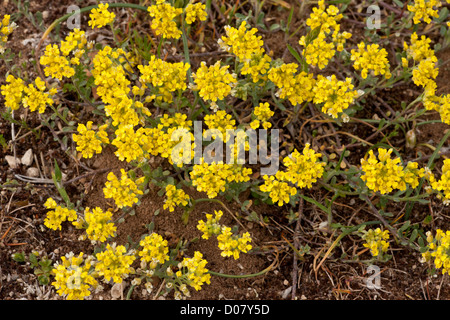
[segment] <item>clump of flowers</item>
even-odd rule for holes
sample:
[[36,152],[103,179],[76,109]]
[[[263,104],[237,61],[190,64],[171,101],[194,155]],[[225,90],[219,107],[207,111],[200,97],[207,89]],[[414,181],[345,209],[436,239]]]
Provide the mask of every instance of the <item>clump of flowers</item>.
[[238,29],[229,26],[225,26],[226,36],[222,36],[219,42],[220,47],[228,52],[233,53],[241,61],[247,61],[251,59],[253,55],[259,55],[264,53],[263,42],[260,36],[256,36],[257,29],[253,28],[247,31],[247,22],[243,21]]
[[264,183],[258,188],[262,191],[269,194],[270,197],[273,202],[278,204],[278,206],[282,206],[285,203],[289,203],[291,196],[297,195],[297,189],[293,186],[289,185],[289,183],[285,182],[286,178],[286,173],[282,171],[279,171],[274,175],[269,176],[267,175],[263,175]]
[[387,252],[390,243],[386,240],[389,240],[389,231],[387,230],[382,231],[379,227],[376,229],[371,229],[365,232],[362,237],[365,242],[363,246],[370,249],[370,251],[373,257],[377,257],[381,254]]
[[141,261],[146,261],[144,262],[150,263],[150,268],[155,269],[158,264],[163,264],[169,260],[168,252],[169,252],[167,239],[166,241],[160,235],[156,233],[152,233],[140,241],[140,245],[142,249],[138,251],[138,256],[141,256]]
[[47,212],[46,218],[44,220],[44,225],[53,230],[61,230],[62,228],[61,226],[63,222],[68,221],[76,221],[78,217],[75,210],[64,207],[57,204],[53,198],[48,198],[44,205],[48,209],[52,209]]
[[166,198],[163,207],[165,209],[169,209],[170,212],[173,212],[176,206],[186,206],[188,203],[190,198],[189,197],[182,189],[177,189],[175,185],[171,184],[168,184],[165,189],[166,194]]
[[215,198],[221,192],[225,191],[227,183],[236,182],[245,182],[250,180],[250,176],[252,172],[251,168],[246,168],[238,164],[225,164],[221,161],[217,163],[213,161],[213,162],[209,164],[205,162],[202,157],[200,164],[195,164],[192,171],[189,173],[192,180],[192,185],[200,192],[206,192],[209,198]]
[[97,132],[93,130],[93,121],[87,121],[86,125],[79,123],[77,129],[78,134],[73,134],[73,140],[77,145],[76,150],[82,152],[83,158],[90,158],[95,154],[93,153],[100,154],[102,151],[102,143],[109,143],[108,135],[106,131],[107,124],[103,125],[99,127]]
[[92,9],[90,15],[90,20],[88,21],[88,25],[92,27],[93,30],[96,26],[97,28],[101,28],[113,22],[115,18],[115,14],[112,12],[108,12],[109,4],[107,3],[100,3],[97,8]]
[[412,12],[413,16],[414,24],[419,24],[422,20],[428,24],[432,22],[431,18],[434,17],[436,18],[439,17],[438,11],[434,7],[438,8],[443,5],[440,0],[415,0],[413,4],[407,6],[408,11]]
[[326,42],[326,35],[324,32],[320,32],[318,36],[314,40],[309,43],[307,43],[305,35],[299,39],[299,44],[304,47],[305,47],[302,53],[306,60],[309,65],[316,66],[320,69],[324,69],[328,65],[329,61],[335,54],[335,46],[333,42]]
[[11,108],[11,110],[16,110],[20,108],[20,104],[22,100],[23,94],[25,87],[24,81],[20,78],[16,78],[11,74],[7,76],[6,81],[8,84],[1,86],[1,93],[5,98],[5,103],[4,103],[6,107]]
[[174,7],[168,3],[157,3],[156,5],[149,6],[148,11],[151,18],[152,16],[151,28],[155,31],[156,35],[161,35],[167,39],[173,38],[175,39],[179,39],[182,33],[178,28],[177,23],[173,20],[182,13],[183,9]]
[[97,207],[93,209],[85,208],[85,209],[83,218],[79,218],[76,222],[72,223],[79,229],[83,228],[86,229],[87,238],[93,241],[105,242],[109,237],[114,237],[116,232],[117,228],[112,221],[112,210],[103,211],[101,208]]
[[263,129],[267,129],[271,128],[272,124],[268,121],[274,114],[274,111],[271,110],[270,107],[269,103],[265,102],[266,103],[261,103],[256,107],[255,107],[253,111],[253,116],[254,114],[255,118],[250,124],[251,128],[255,129],[259,128],[262,123]]
[[325,162],[319,162],[318,160],[322,155],[310,148],[310,144],[307,143],[301,153],[296,150],[282,160],[286,168],[285,180],[294,184],[299,188],[311,188],[313,183],[317,182],[317,179],[323,177]]
[[345,111],[354,101],[358,97],[358,92],[354,88],[351,78],[347,78],[343,81],[338,80],[334,74],[332,76],[326,77],[319,75],[313,89],[314,94],[313,102],[316,104],[322,104],[322,112],[327,114],[333,118],[338,118],[339,114]]
[[208,67],[202,60],[200,68],[196,72],[192,74],[195,84],[192,89],[199,92],[200,97],[204,100],[210,102],[212,110],[217,111],[217,101],[222,100],[229,95],[236,84],[236,75],[230,74],[228,70],[229,66],[222,66],[219,60],[213,65]]
[[414,189],[419,183],[419,178],[423,177],[425,169],[418,169],[418,164],[410,161],[404,169],[401,164],[401,160],[398,156],[392,160],[391,156],[393,149],[388,149],[378,148],[378,157],[370,150],[368,159],[365,158],[361,159],[362,171],[365,173],[360,177],[366,184],[369,189],[375,192],[379,191],[382,194],[386,194],[391,192],[396,189],[405,191],[408,183]]
[[[231,114],[227,114],[225,110],[218,110],[213,114],[209,114],[204,117],[204,121],[207,126],[210,130],[211,134],[211,137],[215,139],[219,139],[225,142],[229,140],[230,136],[227,134],[227,130],[234,130],[236,127],[236,121],[233,119]],[[204,132],[202,136],[206,137],[206,132]]]
[[190,3],[186,6],[185,13],[185,20],[187,24],[191,24],[195,22],[197,20],[201,21],[205,21],[207,17],[206,6],[206,5],[199,2],[199,3],[192,4],[194,3]]
[[202,253],[195,250],[194,257],[190,258],[184,258],[182,262],[180,262],[178,266],[180,270],[176,272],[177,277],[188,285],[194,288],[196,291],[201,290],[202,284],[210,284],[210,280],[211,276],[208,272],[208,269],[204,266],[206,266],[207,262],[203,257]]
[[56,277],[52,284],[56,289],[58,294],[62,296],[66,296],[67,300],[82,300],[86,297],[90,296],[91,292],[90,289],[98,286],[98,283],[91,271],[94,263],[92,257],[83,258],[83,251],[77,257],[72,253],[66,255],[61,258],[62,263],[56,263],[51,273]]
[[45,82],[38,76],[33,83],[31,83],[23,89],[24,93],[24,98],[23,96],[22,102],[23,106],[29,108],[33,112],[37,110],[40,113],[44,113],[46,109],[47,105],[53,105],[54,102],[51,96],[55,95],[58,89],[53,88],[46,92],[45,93],[46,87]]
[[441,229],[437,229],[434,238],[430,230],[426,234],[427,238],[427,242],[426,251],[422,253],[422,257],[425,263],[426,262],[432,261],[437,269],[442,269],[442,274],[450,273],[450,231],[445,232]]
[[439,196],[440,198],[444,197],[444,201],[443,201],[445,205],[449,205],[450,203],[450,159],[445,159],[444,162],[442,169],[442,174],[439,180],[437,180],[433,174],[429,172],[427,176],[430,182],[432,189],[433,189],[441,193]]
[[114,245],[107,244],[106,249],[103,251],[96,254],[97,261],[95,265],[95,270],[99,275],[104,277],[106,281],[110,281],[111,279],[116,283],[122,283],[123,279],[127,277],[129,274],[133,274],[134,270],[131,266],[135,259],[135,256],[130,254],[127,255],[127,250],[125,246],[113,244]]
[[247,232],[241,235],[235,235],[231,232],[231,228],[226,226],[222,226],[220,234],[217,236],[218,244],[219,249],[222,250],[221,256],[226,257],[233,256],[234,260],[238,259],[241,252],[245,253],[252,249],[252,246],[248,243],[251,242],[251,235]]
[[217,236],[221,231],[222,226],[219,222],[223,214],[224,213],[220,210],[218,211],[214,210],[214,216],[211,214],[206,214],[206,222],[202,220],[198,221],[197,229],[201,231],[203,233],[202,236],[203,239],[208,239],[212,236]]
[[[113,198],[117,207],[122,208],[127,206],[131,207],[134,204],[138,202],[138,195],[142,195],[143,191],[139,189],[135,182],[131,179],[128,176],[124,169],[121,169],[121,176],[120,181],[113,172],[110,172],[107,177],[108,180],[105,184],[105,188],[102,189],[106,198]],[[137,183],[139,184],[140,180],[138,179]]]
[[0,54],[3,54],[5,50],[5,45],[8,39],[8,37],[14,30],[17,26],[15,22],[10,22],[10,15],[4,15],[0,24]]
[[387,51],[383,48],[380,49],[378,44],[367,45],[363,42],[358,44],[358,50],[351,50],[351,60],[354,61],[354,66],[355,70],[361,70],[361,78],[366,79],[369,71],[372,71],[375,76],[380,75],[384,75],[387,80],[392,76],[389,69],[390,67],[389,62],[387,58]]

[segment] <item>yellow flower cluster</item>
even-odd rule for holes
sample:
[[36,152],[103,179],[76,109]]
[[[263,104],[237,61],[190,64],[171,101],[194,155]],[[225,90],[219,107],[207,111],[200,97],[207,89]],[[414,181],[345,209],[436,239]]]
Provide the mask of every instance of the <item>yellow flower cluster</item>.
[[126,73],[121,58],[128,55],[121,48],[113,49],[108,46],[106,46],[97,53],[93,59],[93,66],[92,75],[94,76],[97,94],[106,105],[105,110],[106,115],[112,117],[112,126],[127,125],[138,125],[140,120],[138,111],[147,116],[151,115],[148,109],[144,107],[142,103],[138,101],[134,101],[128,96],[130,92],[130,82],[126,77]]
[[243,75],[250,75],[254,84],[260,80],[264,80],[263,81],[267,80],[267,73],[270,68],[270,64],[272,59],[269,55],[265,54],[253,54],[250,60],[245,60],[245,61],[240,72]]
[[107,124],[103,125],[99,127],[97,132],[92,129],[93,121],[87,121],[86,125],[79,123],[77,129],[78,135],[73,133],[73,140],[77,145],[76,150],[82,152],[82,156],[85,158],[91,158],[95,153],[99,154],[102,150],[102,143],[109,143],[108,135],[106,131]]
[[181,62],[175,63],[170,63],[157,58],[153,55],[147,66],[139,65],[138,68],[141,73],[140,82],[144,85],[150,84],[154,87],[157,88],[159,93],[165,101],[169,103],[173,101],[172,95],[171,93],[179,90],[183,91],[187,88],[186,81],[186,76],[187,72],[190,67],[188,63]]
[[218,211],[214,210],[215,216],[211,214],[206,214],[206,221],[205,223],[202,219],[198,221],[197,229],[203,232],[202,238],[205,239],[209,239],[211,235],[212,236],[216,236],[220,234],[222,227],[220,223],[219,225],[219,221],[224,213],[220,210]]
[[316,66],[320,69],[324,69],[328,64],[329,60],[335,55],[334,43],[326,41],[326,35],[324,32],[320,32],[318,36],[314,40],[309,43],[307,43],[305,36],[302,36],[299,41],[299,44],[304,47],[305,47],[302,53],[306,60],[309,65]]
[[175,185],[171,184],[168,184],[165,189],[166,194],[166,198],[163,207],[163,209],[169,209],[170,212],[173,212],[176,206],[185,206],[187,205],[190,198],[182,189],[177,189]]
[[185,20],[187,24],[191,24],[195,22],[197,20],[201,21],[205,21],[207,17],[206,6],[206,5],[199,2],[199,3],[192,4],[194,3],[190,3],[186,6],[185,13]]
[[369,189],[375,192],[379,191],[382,194],[386,194],[391,192],[396,189],[404,191],[408,183],[414,189],[419,183],[419,178],[423,177],[425,172],[424,168],[418,170],[418,164],[414,162],[409,162],[405,168],[401,165],[401,159],[397,157],[393,159],[391,159],[392,148],[388,150],[382,148],[378,148],[378,158],[374,154],[373,150],[369,150],[369,159],[365,158],[361,159],[362,171],[365,173],[360,177],[366,184]]
[[[211,134],[211,137],[215,139],[219,139],[227,143],[230,137],[226,130],[232,130],[236,129],[236,121],[232,117],[232,115],[228,114],[223,110],[219,110],[212,114],[205,115],[204,120],[205,123],[210,130]],[[202,136],[206,137],[206,132],[204,132]]]
[[290,199],[290,196],[293,196],[297,194],[297,189],[294,187],[289,185],[286,181],[285,183],[286,173],[282,171],[278,171],[275,175],[267,176],[269,175],[263,175],[264,183],[258,188],[262,191],[269,194],[270,197],[273,202],[278,204],[278,206],[282,206],[285,203],[289,203]]
[[134,273],[134,270],[131,266],[135,259],[135,256],[131,255],[127,255],[127,249],[122,245],[117,245],[114,242],[113,245],[107,244],[106,249],[103,251],[96,254],[97,261],[95,265],[95,270],[100,276],[104,276],[105,280],[108,281],[112,280],[116,283],[122,283],[123,279],[127,277],[129,273],[130,274]]
[[304,102],[311,102],[314,96],[313,89],[316,80],[313,78],[313,74],[304,72],[303,71],[297,74],[298,65],[294,63],[284,64],[271,68],[268,72],[268,79],[274,83],[280,90],[275,94],[282,99],[287,99],[294,105],[300,104]]
[[[138,195],[142,195],[143,191],[139,189],[134,181],[130,179],[124,169],[121,169],[121,179],[119,180],[113,172],[110,172],[107,177],[108,180],[105,184],[105,188],[102,189],[106,198],[110,198],[114,199],[116,205],[120,208],[127,206],[131,207],[133,204],[138,202]],[[143,179],[138,179],[137,184]]]
[[141,161],[144,155],[142,147],[144,136],[145,129],[142,127],[135,131],[132,124],[125,125],[121,125],[115,132],[115,137],[111,144],[118,148],[115,152],[115,154],[120,161],[126,160],[128,163],[134,160]]
[[107,3],[100,3],[97,8],[92,9],[90,15],[89,14],[90,20],[88,21],[88,25],[92,27],[93,30],[95,27],[100,28],[108,24],[113,23],[113,22],[115,18],[115,14],[112,12],[108,12],[109,4]]
[[185,278],[188,285],[194,288],[196,291],[201,290],[201,286],[205,283],[210,285],[210,280],[211,276],[208,272],[208,269],[205,268],[207,261],[203,259],[203,255],[197,251],[194,253],[194,257],[190,258],[184,258],[182,262],[179,264],[179,268],[182,269],[186,268],[186,271],[182,270],[177,271],[176,274],[178,278]]
[[322,156],[320,153],[316,153],[313,149],[310,149],[310,144],[306,143],[304,148],[302,154],[295,150],[288,156],[283,159],[283,163],[286,168],[285,180],[294,184],[299,188],[311,188],[313,183],[317,182],[317,179],[323,177],[325,162],[319,162],[318,159]]
[[260,36],[256,36],[257,28],[252,28],[251,30],[247,30],[247,22],[243,21],[238,29],[229,26],[225,26],[226,35],[221,37],[219,42],[219,46],[224,49],[228,52],[233,53],[240,61],[244,61],[252,59],[252,55],[260,55],[264,53],[263,45],[263,41]]
[[408,11],[412,12],[413,16],[414,24],[419,24],[421,21],[421,19],[428,24],[432,22],[431,17],[435,17],[435,18],[439,17],[438,11],[434,7],[438,7],[442,6],[441,0],[415,0],[413,5],[408,5],[407,7]]
[[11,74],[7,76],[6,81],[8,84],[1,86],[1,94],[5,97],[5,101],[4,106],[11,108],[11,110],[15,110],[19,109],[25,87],[24,81],[18,77],[17,79]]
[[421,254],[425,261],[429,261],[433,260],[434,264],[437,269],[442,269],[442,274],[449,273],[450,275],[450,231],[445,232],[437,228],[435,238],[429,230],[426,235],[428,244],[427,245],[427,251]]
[[252,171],[250,168],[246,168],[238,164],[225,164],[222,162],[207,164],[202,157],[200,164],[195,164],[192,171],[189,173],[192,180],[192,185],[197,188],[197,191],[202,192],[206,192],[209,198],[215,198],[221,192],[225,191],[227,183],[237,182],[236,183],[249,181]]
[[[84,49],[87,45],[88,43],[87,38],[85,32],[77,28],[75,28],[65,39],[64,41],[61,41],[60,49],[62,53],[64,56],[68,56],[71,52],[75,50],[76,52],[76,57],[83,53],[84,53]],[[79,63],[75,63],[73,64],[77,64]]]
[[[75,74],[74,68],[70,65],[70,61],[65,57],[67,56],[62,55],[58,45],[54,44],[50,44],[46,46],[44,55],[40,57],[40,64],[45,66],[44,71],[45,75],[54,78],[61,80],[65,77],[70,78]],[[77,60],[72,61],[77,63]]]
[[379,227],[376,229],[371,229],[366,232],[365,233],[362,238],[366,241],[363,246],[370,249],[372,256],[377,257],[382,253],[387,252],[390,243],[386,241],[389,240],[389,231],[387,230],[382,231]]
[[93,209],[85,208],[85,209],[83,218],[79,218],[73,225],[80,229],[82,228],[86,229],[87,236],[89,240],[96,241],[104,242],[110,237],[114,237],[116,232],[117,228],[112,221],[112,211],[110,210],[104,212],[101,208],[97,207]]
[[355,89],[351,79],[347,78],[343,81],[338,80],[334,74],[332,76],[326,77],[319,75],[313,89],[314,95],[313,102],[316,104],[322,104],[322,112],[325,113],[334,118],[338,118],[338,114],[344,112],[354,101],[358,97],[358,93]]
[[14,22],[10,22],[10,15],[4,15],[0,23],[0,54],[4,53],[4,48],[9,36],[14,30],[17,26]]
[[155,269],[158,264],[163,264],[169,260],[168,252],[169,252],[168,244],[167,240],[164,240],[160,235],[156,233],[152,233],[140,241],[140,246],[143,248],[137,253],[141,257],[141,261],[144,261],[150,263],[150,268]]
[[90,257],[84,260],[82,251],[77,257],[72,253],[62,257],[62,263],[56,263],[52,271],[55,278],[55,281],[51,283],[56,289],[58,294],[62,296],[66,295],[68,300],[82,300],[86,297],[90,296],[91,292],[90,291],[91,287],[97,287],[98,282],[90,272],[92,265],[92,258]]
[[430,47],[431,40],[424,35],[422,35],[420,40],[416,32],[411,34],[411,43],[409,46],[405,41],[403,46],[408,58],[413,58],[414,61],[419,62],[424,59],[430,58],[430,57],[434,56],[434,51]]
[[45,92],[46,87],[45,82],[40,79],[40,77],[37,77],[34,82],[34,84],[30,84],[24,88],[25,97],[21,100],[24,107],[28,107],[32,112],[36,110],[40,113],[44,113],[47,105],[53,105],[54,101],[50,96],[56,95],[56,89],[54,88],[50,89],[49,92]]
[[222,100],[231,93],[237,82],[236,79],[236,75],[228,73],[229,65],[222,66],[219,60],[213,65],[208,67],[202,60],[200,68],[196,72],[192,74],[195,84],[192,89],[198,91],[201,98],[211,102],[211,107],[215,110],[217,110],[216,100]]
[[274,115],[274,111],[271,110],[270,107],[269,103],[265,102],[266,103],[261,103],[256,107],[254,108],[253,113],[253,114],[256,118],[250,124],[251,128],[256,130],[256,129],[260,127],[261,123],[264,129],[270,129],[272,125],[268,120]]
[[219,249],[222,250],[221,256],[226,257],[232,256],[235,260],[239,258],[240,252],[246,253],[253,248],[248,242],[251,242],[251,238],[250,233],[246,232],[242,235],[232,235],[231,228],[226,226],[222,226],[220,234],[217,237]]
[[178,28],[177,23],[173,20],[182,13],[183,9],[174,7],[168,3],[158,3],[149,7],[148,8],[149,15],[153,18],[151,24],[151,28],[155,31],[156,35],[161,35],[165,38],[169,39],[170,38],[179,39],[182,33]]
[[433,174],[430,174],[429,177],[430,182],[433,189],[443,193],[444,199],[445,197],[444,204],[450,205],[450,159],[445,159],[444,162],[442,169],[442,174],[440,179],[438,180],[435,178]]
[[435,84],[434,80],[435,80],[437,76],[439,71],[437,65],[436,67],[437,61],[437,57],[435,56],[428,57],[430,58],[423,59],[419,62],[418,66],[413,69],[412,74],[413,75],[412,80],[417,86],[421,86],[425,89],[429,89],[433,90]]
[[51,211],[48,211],[45,219],[44,220],[44,225],[49,228],[53,230],[61,230],[61,224],[66,221],[76,221],[78,217],[76,211],[62,206],[57,205],[54,199],[48,198],[44,204],[47,209],[51,209]]
[[[324,0],[320,0],[318,3],[318,7],[315,7],[306,22],[307,25],[310,26],[311,30],[310,35],[300,37],[299,44],[304,47],[304,48],[302,53],[309,65],[316,66],[320,69],[326,68],[330,60],[335,54],[336,50],[341,52],[344,48],[345,41],[351,37],[351,33],[345,32],[340,33],[340,25],[337,23],[342,19],[343,15],[339,13],[339,9],[335,5],[326,6]],[[332,37],[332,42],[327,42],[327,35]]]
[[388,55],[387,51],[383,48],[380,49],[378,44],[367,45],[363,42],[358,44],[358,50],[351,50],[351,60],[354,61],[354,65],[355,70],[361,70],[361,75],[363,79],[366,79],[369,71],[372,71],[375,76],[380,75],[384,75],[386,79],[391,78],[390,65],[386,55]]

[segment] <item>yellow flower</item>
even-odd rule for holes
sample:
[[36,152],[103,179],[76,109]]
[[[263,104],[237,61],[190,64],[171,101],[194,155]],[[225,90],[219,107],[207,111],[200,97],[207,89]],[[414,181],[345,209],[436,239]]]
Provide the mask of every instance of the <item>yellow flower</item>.
[[287,168],[285,175],[285,180],[294,184],[300,188],[312,188],[312,183],[316,182],[318,178],[322,177],[324,170],[325,162],[319,162],[318,160],[321,155],[320,153],[315,153],[315,151],[310,148],[310,144],[306,144],[301,155],[296,149],[290,156],[283,158],[283,163]]
[[424,35],[422,35],[420,40],[416,32],[411,34],[411,43],[409,46],[405,41],[403,46],[408,58],[413,58],[414,61],[419,62],[424,59],[430,58],[434,55],[434,51],[430,47],[431,40]]
[[389,231],[387,230],[382,231],[380,228],[375,229],[371,229],[366,232],[362,237],[365,241],[363,246],[370,249],[372,256],[377,257],[382,253],[387,252],[389,247],[389,243],[385,240],[389,240]]
[[186,16],[185,20],[187,24],[191,24],[195,22],[197,20],[201,21],[205,21],[207,17],[206,6],[206,5],[199,2],[194,4],[190,3],[186,6],[185,12]]
[[210,284],[210,280],[211,276],[208,272],[208,269],[205,268],[207,261],[203,259],[203,255],[199,252],[195,251],[193,258],[184,258],[179,267],[184,270],[177,272],[177,276],[185,279],[186,283],[195,289],[196,291],[201,290],[201,286],[205,283]]
[[316,104],[323,104],[322,111],[323,112],[334,118],[338,118],[338,114],[346,110],[354,101],[358,94],[356,90],[353,90],[354,87],[350,78],[346,78],[344,82],[337,79],[334,73],[331,77],[324,77],[319,75],[313,89],[314,94],[313,102]]
[[182,189],[177,189],[175,185],[169,184],[168,184],[165,189],[166,193],[166,198],[163,207],[165,209],[169,209],[170,212],[173,212],[176,206],[181,205],[181,206],[185,206],[187,205],[190,198],[189,197]]
[[274,115],[274,111],[271,110],[270,107],[269,103],[265,102],[266,103],[261,103],[256,107],[254,109],[253,113],[256,117],[257,120],[261,121],[264,129],[267,129],[271,127],[271,123],[267,121]]
[[7,85],[1,85],[1,93],[5,98],[5,106],[15,110],[19,109],[25,87],[24,81],[19,78],[16,79],[11,73],[6,79]]
[[342,14],[339,14],[339,10],[336,6],[332,5],[326,7],[324,0],[318,0],[318,7],[314,7],[309,17],[306,21],[306,25],[308,25],[312,30],[316,28],[320,27],[321,31],[329,33],[331,28],[336,28],[337,22],[341,20],[343,16]]
[[155,269],[158,264],[163,264],[169,260],[168,252],[169,252],[168,244],[167,240],[164,240],[160,235],[156,233],[152,233],[141,240],[139,244],[143,248],[137,253],[141,257],[141,261],[145,261],[150,263],[150,268]]
[[384,75],[386,79],[391,78],[391,74],[389,68],[391,67],[387,58],[387,52],[384,48],[380,49],[378,44],[367,45],[363,42],[358,44],[358,50],[351,50],[351,60],[354,61],[354,65],[355,70],[361,70],[361,75],[363,79],[366,79],[369,71],[372,71],[375,76],[380,75]]
[[116,283],[122,283],[123,279],[127,277],[129,273],[134,273],[134,270],[131,266],[135,259],[135,256],[131,255],[126,255],[127,250],[125,246],[113,244],[114,245],[107,244],[106,249],[103,251],[96,254],[97,263],[95,265],[95,270],[100,276],[104,276],[105,280],[108,281],[112,280]]
[[443,5],[439,0],[415,0],[413,5],[407,5],[407,9],[414,14],[413,16],[414,24],[419,24],[422,18],[427,24],[431,23],[431,17],[439,18],[438,11],[434,7],[439,7]]
[[[91,292],[90,291],[91,287],[97,287],[98,282],[90,271],[92,264],[92,257],[84,260],[82,251],[77,257],[73,256],[73,253],[67,255],[61,258],[62,264],[56,263],[52,271],[55,279],[52,283],[59,295],[67,297],[67,300],[82,300],[86,297],[90,296]],[[82,265],[83,261],[85,265]]]
[[222,100],[231,93],[232,89],[237,83],[235,75],[230,74],[228,71],[229,66],[221,66],[220,61],[218,61],[212,66],[206,66],[206,63],[202,61],[199,69],[192,75],[195,83],[193,90],[199,91],[199,96],[205,100],[209,100],[215,103],[218,100]]
[[73,223],[78,229],[85,228],[87,235],[90,240],[104,242],[110,237],[114,237],[117,228],[111,220],[112,218],[112,211],[110,210],[104,212],[101,208],[97,207],[91,210],[90,208],[85,208],[84,217]]
[[252,55],[260,55],[264,53],[263,45],[263,41],[261,40],[261,36],[256,36],[257,28],[252,28],[251,30],[247,30],[247,22],[243,21],[238,29],[229,26],[225,26],[226,36],[222,36],[219,44],[222,48],[231,53],[237,56],[240,61],[244,61],[252,59]]
[[[228,133],[227,135],[227,130],[234,130],[236,122],[233,118],[232,120],[232,115],[228,114],[223,110],[219,110],[213,114],[209,114],[204,116],[204,121],[207,126],[211,131],[211,137],[215,139],[220,139],[226,143],[230,137]],[[202,135],[205,137],[206,132]],[[215,132],[216,129],[219,132]],[[219,134],[220,131],[220,136]]]
[[450,204],[450,159],[445,159],[444,162],[442,169],[442,173],[441,178],[437,180],[433,177],[431,180],[431,185],[433,189],[442,192],[446,201],[447,199],[446,204]]
[[44,220],[44,225],[53,230],[62,230],[62,223],[66,221],[77,221],[77,214],[75,210],[69,209],[65,207],[57,205],[55,201],[51,198],[48,198],[44,205],[48,209],[53,209],[48,211],[45,219]]
[[89,14],[90,19],[88,22],[88,26],[92,26],[92,29],[96,28],[94,27],[101,28],[104,26],[113,22],[115,18],[115,14],[111,12],[108,11],[109,5],[108,3],[100,3],[97,8],[92,9],[90,15]]
[[243,66],[241,70],[241,75],[251,75],[252,79],[254,83],[258,82],[259,80],[263,80],[263,81],[267,80],[267,73],[270,67],[270,62],[272,61],[271,57],[266,54],[252,54],[251,59],[245,61]]
[[278,206],[282,206],[285,203],[289,203],[290,199],[290,196],[293,196],[297,194],[297,189],[291,186],[285,181],[286,173],[279,170],[275,175],[267,176],[268,175],[263,176],[264,184],[259,187],[260,190],[269,194],[270,197],[273,202],[278,204]]
[[202,232],[203,232],[202,238],[205,239],[209,239],[210,236],[215,236],[219,234],[220,234],[222,226],[218,223],[224,213],[220,210],[218,211],[214,210],[215,216],[211,214],[206,214],[206,221],[205,223],[202,219],[198,221],[197,229],[198,229]]
[[178,28],[176,22],[172,19],[174,19],[183,12],[183,9],[174,7],[168,3],[159,3],[148,8],[149,15],[153,18],[151,24],[151,28],[156,31],[156,35],[161,35],[165,38],[169,39],[170,38],[179,39],[182,33]]
[[444,231],[437,228],[435,237],[432,236],[431,232],[427,232],[427,250],[421,254],[425,261],[429,261],[433,260],[434,264],[437,269],[442,269],[442,274],[450,273],[450,231]]
[[306,41],[306,37],[302,36],[299,41],[300,45],[305,47],[302,53],[306,60],[309,65],[316,66],[320,69],[325,68],[328,64],[329,60],[335,55],[335,46],[333,42],[326,42],[326,35],[324,32],[320,32],[318,36],[309,44]]
[[252,249],[252,245],[248,244],[251,240],[250,233],[246,232],[241,236],[237,235],[233,235],[230,228],[224,225],[221,229],[220,233],[217,237],[219,249],[222,250],[221,256],[226,257],[232,256],[235,260],[239,258],[240,251],[245,253]]
[[49,95],[54,94],[52,89],[48,92],[45,92],[46,87],[45,82],[40,79],[40,77],[37,77],[34,82],[30,84],[26,87],[24,89],[25,96],[22,100],[23,106],[29,108],[33,112],[37,110],[40,113],[44,113],[47,105],[53,105],[54,101]]
[[378,148],[378,158],[374,155],[373,150],[369,150],[369,158],[361,159],[362,169],[364,173],[360,178],[367,183],[366,184],[369,189],[375,192],[379,191],[382,195],[391,192],[396,189],[401,190],[406,190],[406,184],[410,184],[413,188],[418,185],[418,179],[424,176],[424,169],[417,169],[417,163],[411,162],[407,164],[406,168],[401,167],[401,158],[391,159],[392,148],[388,150],[382,148]]
[[79,135],[73,133],[73,139],[77,144],[76,150],[82,152],[83,158],[91,158],[94,153],[100,154],[102,150],[101,143],[109,143],[109,139],[105,130],[107,125],[104,125],[99,128],[97,133],[92,128],[93,121],[88,121],[86,125],[79,123],[77,129]]
[[142,195],[143,191],[139,189],[134,181],[130,179],[124,169],[121,169],[121,179],[119,180],[112,171],[107,176],[108,181],[107,181],[103,190],[105,198],[113,198],[118,208],[122,208],[126,206],[132,207],[133,204],[138,202],[138,195]]
[[5,49],[4,48],[9,36],[17,26],[15,22],[10,22],[10,15],[4,15],[3,18],[0,23],[0,54],[3,54]]
[[428,58],[421,60],[417,67],[413,69],[412,74],[413,75],[412,80],[417,86],[421,86],[426,89],[428,87],[434,85],[434,81],[438,74],[439,70],[436,64],[438,59],[434,56]]

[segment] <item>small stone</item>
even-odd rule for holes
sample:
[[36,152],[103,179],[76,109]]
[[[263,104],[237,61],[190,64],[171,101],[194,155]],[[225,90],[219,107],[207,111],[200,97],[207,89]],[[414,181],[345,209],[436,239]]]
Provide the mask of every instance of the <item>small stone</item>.
[[21,163],[25,165],[26,166],[30,166],[32,164],[33,160],[33,153],[31,148],[27,150],[21,159]]
[[38,168],[34,167],[31,167],[27,169],[26,174],[29,177],[39,177],[39,172]]
[[119,298],[123,297],[124,283],[124,282],[120,283],[115,283],[111,289],[111,295],[113,299],[121,299]]
[[282,299],[286,299],[291,292],[292,290],[292,286],[289,287],[281,292],[281,297]]
[[5,160],[6,160],[8,164],[11,169],[15,169],[21,164],[20,159],[18,159],[13,156],[7,155],[6,157],[5,155]]

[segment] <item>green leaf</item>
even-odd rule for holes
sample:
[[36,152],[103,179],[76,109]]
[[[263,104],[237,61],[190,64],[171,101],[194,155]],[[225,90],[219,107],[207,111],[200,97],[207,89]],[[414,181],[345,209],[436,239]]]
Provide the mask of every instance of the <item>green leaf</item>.
[[416,229],[414,229],[411,234],[410,241],[411,243],[415,241],[418,235],[418,230]]
[[17,262],[22,263],[20,262],[25,262],[25,257],[24,252],[19,252],[21,253],[16,253],[12,255],[12,259]]

